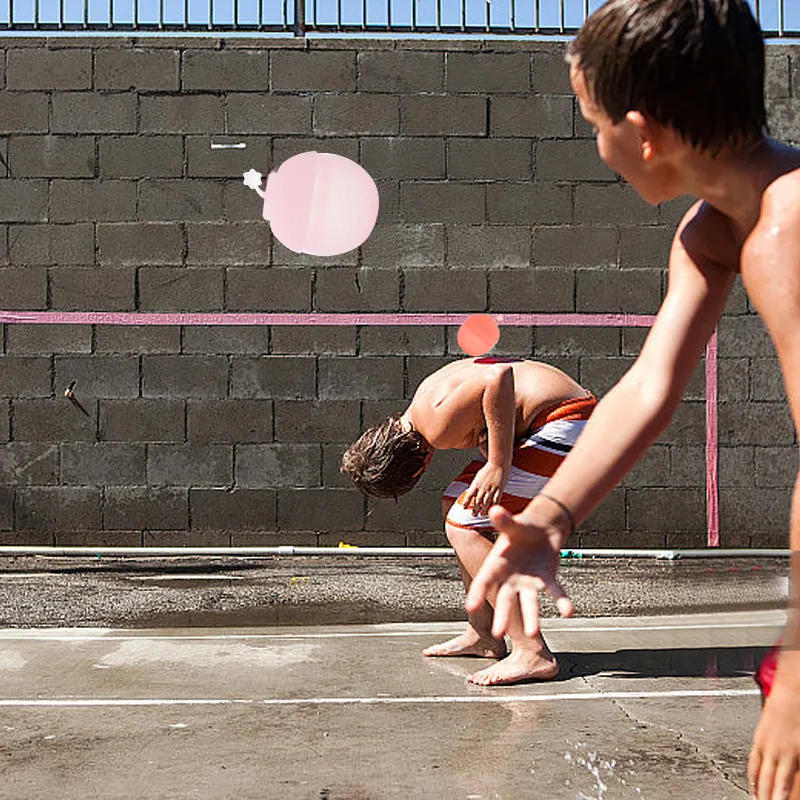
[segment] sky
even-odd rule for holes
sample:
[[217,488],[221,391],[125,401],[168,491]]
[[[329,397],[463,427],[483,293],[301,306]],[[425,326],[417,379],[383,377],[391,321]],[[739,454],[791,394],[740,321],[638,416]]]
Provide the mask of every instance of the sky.
[[[363,16],[363,5],[366,1],[369,24],[387,24],[389,2],[392,9],[392,24],[397,25],[412,25],[412,4],[416,4],[416,25],[432,25],[436,24],[436,0],[316,0],[316,24],[333,24],[338,20],[337,4],[341,3],[342,24],[360,24]],[[532,27],[534,23],[534,0],[438,0],[441,4],[441,24],[461,24],[461,6],[463,2],[465,24],[484,26],[488,10],[490,26],[510,26],[512,4],[515,3],[515,25]],[[794,0],[759,0],[761,23],[765,31],[777,30],[781,1],[784,9],[784,26],[787,31],[800,33],[800,4]],[[284,0],[238,0],[238,20],[240,24],[253,24],[258,22],[258,2],[262,3],[263,22],[280,24],[283,18]],[[89,5],[89,22],[105,24],[109,19],[109,3],[113,2],[115,22],[132,23],[135,0],[86,0]],[[39,19],[43,22],[58,22],[59,4],[63,2],[65,22],[79,23],[83,20],[84,0],[39,0]],[[35,0],[0,0],[0,23],[8,23],[12,3],[15,23],[32,22],[35,18]],[[553,29],[561,26],[561,0],[539,0],[539,26]],[[568,29],[578,27],[584,18],[584,0],[564,0],[563,23]],[[184,24],[185,0],[163,0],[165,24]],[[213,0],[214,23],[229,24],[234,23],[234,0]],[[210,0],[188,0],[190,24],[204,24],[208,22]],[[159,19],[159,0],[139,0],[139,23],[157,23]],[[313,21],[314,0],[306,0],[307,20]],[[294,0],[286,0],[288,21],[293,22]],[[590,12],[602,4],[605,0],[589,0]],[[426,36],[426,38],[453,38],[455,32],[441,36]],[[748,0],[754,9],[756,0]]]

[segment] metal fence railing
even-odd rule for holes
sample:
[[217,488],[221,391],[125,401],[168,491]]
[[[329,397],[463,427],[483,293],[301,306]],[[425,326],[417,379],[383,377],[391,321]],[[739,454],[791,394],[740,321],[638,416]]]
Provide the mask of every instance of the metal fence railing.
[[[0,6],[0,32],[169,32],[192,33],[225,32],[288,33],[303,37],[306,33],[375,33],[519,35],[575,33],[587,15],[606,0],[402,0],[217,0],[5,0]],[[767,37],[800,38],[800,0],[749,0]]]

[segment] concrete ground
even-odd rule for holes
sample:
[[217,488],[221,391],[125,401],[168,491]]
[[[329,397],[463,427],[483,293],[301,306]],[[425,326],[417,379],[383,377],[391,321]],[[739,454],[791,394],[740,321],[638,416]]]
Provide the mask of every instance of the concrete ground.
[[[557,681],[491,688],[465,683],[466,675],[490,662],[482,659],[429,659],[419,651],[460,631],[463,596],[448,560],[369,562],[349,558],[344,561],[263,561],[238,570],[233,563],[90,564],[73,561],[3,563],[0,581],[0,797],[17,800],[109,798],[191,798],[352,800],[393,798],[619,800],[747,799],[746,762],[761,703],[751,674],[784,625],[788,562],[582,562],[562,570],[581,618],[544,620],[545,635],[563,669]],[[360,615],[384,620],[371,626],[357,621]],[[415,592],[427,599],[415,606]]]

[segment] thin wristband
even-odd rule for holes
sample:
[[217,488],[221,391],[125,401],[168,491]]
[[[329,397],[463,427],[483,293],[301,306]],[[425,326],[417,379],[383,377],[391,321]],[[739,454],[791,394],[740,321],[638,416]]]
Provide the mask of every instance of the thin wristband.
[[559,506],[566,516],[570,524],[570,536],[574,532],[576,527],[574,517],[569,508],[561,501],[543,492],[539,492],[537,496],[546,498]]

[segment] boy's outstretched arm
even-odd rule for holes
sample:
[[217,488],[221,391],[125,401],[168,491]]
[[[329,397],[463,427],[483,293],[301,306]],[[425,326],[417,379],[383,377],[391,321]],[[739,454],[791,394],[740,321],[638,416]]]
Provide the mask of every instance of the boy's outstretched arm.
[[495,365],[490,368],[481,399],[482,412],[486,422],[488,446],[487,451],[487,462],[477,473],[465,495],[464,504],[467,509],[473,501],[473,515],[485,515],[491,506],[500,502],[503,490],[510,473],[513,454],[516,414],[515,384],[512,368],[508,365]]
[[670,256],[669,290],[635,365],[600,402],[573,449],[545,487],[545,495],[536,496],[521,513],[513,517],[502,509],[492,509],[490,516],[500,536],[473,580],[467,600],[467,610],[476,610],[492,588],[497,588],[493,633],[496,637],[506,632],[511,610],[519,604],[528,635],[538,633],[538,591],[544,589],[554,596],[562,613],[569,613],[572,606],[556,578],[558,551],[571,530],[565,512],[547,495],[568,506],[576,524],[584,520],[639,459],[668,424],[721,313],[736,275],[702,255],[711,232],[719,223],[717,212],[699,202],[687,213],[677,231]]

